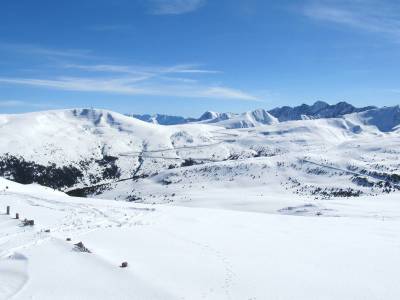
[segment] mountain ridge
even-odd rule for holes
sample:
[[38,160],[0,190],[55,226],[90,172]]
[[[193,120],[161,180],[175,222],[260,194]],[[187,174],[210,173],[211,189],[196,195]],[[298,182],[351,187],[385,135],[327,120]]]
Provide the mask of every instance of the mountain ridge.
[[[199,118],[165,115],[167,114],[156,114],[152,115],[148,114],[127,114],[127,115],[141,120],[147,122],[162,125],[175,125],[201,122],[202,123],[216,123],[224,121],[221,125],[234,122],[227,122],[227,120],[238,118],[245,118],[243,114],[257,114],[257,111],[262,110],[269,114],[268,118],[272,121],[274,117],[279,122],[298,120],[341,117],[348,114],[367,111],[378,107],[374,106],[356,107],[346,102],[342,101],[331,105],[322,101],[316,101],[313,105],[303,104],[294,107],[288,106],[277,107],[273,109],[267,110],[261,108],[251,111],[243,113],[218,112],[212,111],[206,111]],[[239,120],[235,126],[229,128],[243,128],[254,127],[255,121],[242,122],[242,127]]]

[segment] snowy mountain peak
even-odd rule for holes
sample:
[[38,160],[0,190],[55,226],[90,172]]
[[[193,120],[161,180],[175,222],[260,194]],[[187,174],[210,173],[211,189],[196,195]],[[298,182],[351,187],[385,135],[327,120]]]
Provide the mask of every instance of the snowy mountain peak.
[[220,113],[212,111],[206,111],[206,112],[202,114],[198,120],[201,121],[215,119],[219,117],[220,115]]
[[[344,101],[331,105],[323,101],[317,101],[311,105],[303,104],[299,106],[293,107],[286,106],[280,107],[267,111],[263,109],[259,109],[242,114],[234,113],[224,113],[212,111],[207,111],[198,118],[187,118],[179,116],[172,116],[159,114],[151,115],[146,114],[144,115],[131,114],[130,116],[149,123],[164,125],[173,125],[191,123],[219,123],[219,122],[237,118],[247,114],[249,118],[262,124],[269,124],[277,121],[281,122],[295,120],[306,120],[324,118],[334,118],[341,117],[348,114],[374,109],[377,107],[371,106],[358,108]],[[254,126],[246,121],[242,125],[236,124],[240,127]]]
[[251,112],[247,112],[254,120],[255,121],[264,124],[273,124],[278,122],[278,120],[265,110],[263,109],[258,109]]
[[112,112],[96,109],[73,109],[72,112],[73,116],[90,121],[92,123],[96,126],[104,126],[108,125],[110,126],[119,125],[119,124],[115,119]]
[[299,106],[293,107],[285,106],[276,108],[269,111],[269,113],[276,117],[280,121],[300,120],[305,119],[328,118],[333,118],[340,117],[344,115],[359,112],[366,111],[377,107],[370,106],[359,108],[355,107],[347,102],[340,102],[336,104],[332,105],[322,101],[318,101],[311,105],[303,104]]
[[231,115],[229,119],[228,119],[214,123],[216,125],[224,127],[228,129],[239,128],[249,128],[258,126],[275,124],[279,122],[276,118],[263,109],[256,109],[258,110],[251,111],[238,115]]
[[179,116],[173,116],[161,114],[150,115],[148,114],[141,115],[139,114],[130,114],[126,115],[146,122],[155,124],[164,125],[172,125],[185,124],[189,122],[194,120],[195,119],[186,118]]
[[313,110],[318,111],[325,108],[329,107],[329,104],[323,101],[316,101],[311,107]]

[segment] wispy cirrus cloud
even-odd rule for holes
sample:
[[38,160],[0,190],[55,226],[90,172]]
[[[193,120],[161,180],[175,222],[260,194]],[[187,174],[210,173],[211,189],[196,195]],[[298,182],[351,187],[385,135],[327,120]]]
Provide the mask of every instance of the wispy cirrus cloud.
[[76,69],[91,72],[125,74],[130,75],[131,82],[138,82],[159,79],[166,81],[172,81],[184,83],[194,83],[199,81],[193,78],[183,77],[184,76],[206,75],[213,74],[219,74],[223,72],[219,71],[201,68],[201,66],[197,64],[183,64],[171,66],[142,66],[120,65],[101,64],[93,65],[71,64],[65,64],[64,67],[70,69]]
[[0,100],[0,107],[11,107],[22,106],[28,103],[25,103],[27,102],[16,100]]
[[121,65],[99,64],[93,65],[71,64],[65,64],[64,67],[67,68],[72,68],[79,69],[87,71],[104,72],[124,73],[131,74],[145,74],[149,75],[170,74],[180,74],[178,73],[187,74],[216,74],[221,73],[221,71],[204,69],[198,65],[194,64],[183,64],[165,67],[161,66],[139,66]]
[[22,107],[26,107],[45,108],[49,108],[54,106],[50,104],[27,102],[29,101],[13,100],[0,100],[0,108],[7,108]]
[[31,44],[15,43],[0,43],[0,50],[19,53],[24,54],[41,55],[51,57],[74,58],[89,58],[93,56],[90,50],[82,49],[54,49],[40,46]]
[[206,0],[149,0],[150,10],[151,13],[157,15],[176,15],[183,14],[195,11],[203,6],[206,2]]
[[303,7],[302,12],[307,17],[317,20],[334,23],[345,26],[347,26],[369,32],[379,33],[395,39],[396,41],[400,41],[400,4],[393,1],[383,0],[356,0],[352,1],[336,0],[320,0],[316,1],[310,1]]
[[[25,75],[26,69],[21,69],[22,75],[13,77],[5,75],[0,76],[0,84],[28,86],[32,87],[71,91],[105,93],[131,95],[148,95],[193,98],[231,99],[247,101],[259,101],[258,97],[249,93],[236,88],[228,87],[222,84],[215,84],[212,76],[222,74],[219,70],[204,68],[198,64],[179,64],[167,66],[147,65],[130,65],[99,63],[95,64],[87,62],[95,60],[104,62],[105,59],[94,56],[90,51],[74,50],[56,50],[38,46],[19,44],[0,44],[0,50],[4,48],[9,51],[18,51],[25,54],[32,55],[47,56],[57,63],[47,64],[29,70],[29,75]],[[33,71],[41,76],[32,76]],[[85,56],[90,53],[90,58]],[[46,76],[46,72],[52,75]]]
[[0,77],[0,83],[21,85],[50,88],[55,89],[62,90],[86,92],[93,92],[117,94],[135,95],[172,96],[176,97],[199,98],[232,99],[250,101],[259,101],[259,99],[255,96],[240,90],[223,86],[217,85],[187,84],[182,84],[168,85],[155,82],[148,82],[138,85],[136,78],[125,77],[108,79],[109,78],[101,78],[63,77],[52,79],[18,78],[14,78]]

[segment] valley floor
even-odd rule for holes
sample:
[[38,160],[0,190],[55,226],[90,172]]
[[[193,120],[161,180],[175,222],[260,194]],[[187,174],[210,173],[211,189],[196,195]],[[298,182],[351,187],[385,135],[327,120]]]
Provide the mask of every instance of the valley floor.
[[[274,213],[260,213],[235,210],[159,205],[134,204],[120,201],[68,197],[61,193],[34,185],[24,186],[5,181],[0,182],[0,293],[0,299],[254,299],[400,299],[400,287],[397,282],[400,275],[400,214],[395,196],[324,201],[327,208],[334,207],[337,216],[293,215]],[[19,221],[11,217],[18,211],[22,217],[36,220],[34,227],[21,227]],[[92,253],[75,251],[74,244],[81,241]],[[4,214],[7,205],[11,206],[12,216]],[[124,260],[130,263],[126,269],[118,267]]]

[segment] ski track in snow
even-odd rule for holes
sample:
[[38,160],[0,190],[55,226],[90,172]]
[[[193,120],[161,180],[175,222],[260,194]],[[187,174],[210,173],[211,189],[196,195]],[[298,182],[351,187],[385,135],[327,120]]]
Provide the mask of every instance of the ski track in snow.
[[0,259],[0,300],[6,299],[10,299],[20,291],[21,291],[29,279],[27,268],[28,263],[28,259],[20,253],[15,253],[7,259]]
[[[224,271],[224,279],[223,283],[221,287],[225,293],[226,299],[232,299],[232,293],[231,289],[235,282],[239,280],[236,273],[234,272],[233,267],[231,263],[227,257],[222,251],[217,249],[206,243],[202,243],[193,239],[191,239],[167,230],[162,231],[175,239],[193,245],[198,248],[203,252],[207,253],[216,258],[220,262],[223,267]],[[211,289],[202,294],[202,298],[207,299],[214,293],[213,289]]]

